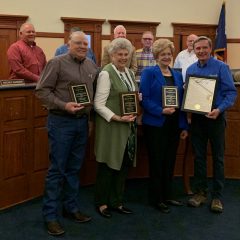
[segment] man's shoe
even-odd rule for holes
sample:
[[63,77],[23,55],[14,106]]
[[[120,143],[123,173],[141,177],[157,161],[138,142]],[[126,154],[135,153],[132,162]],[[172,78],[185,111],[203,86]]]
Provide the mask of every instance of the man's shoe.
[[119,213],[124,214],[131,214],[134,212],[128,208],[125,207],[121,205],[122,206],[120,206],[116,208],[113,209],[115,210]]
[[173,206],[183,206],[184,205],[182,201],[176,200],[167,200],[166,203]]
[[202,193],[196,193],[198,194],[193,194],[195,195],[188,200],[188,205],[194,207],[198,207],[202,204],[206,203],[207,199],[207,198],[206,194]]
[[63,217],[71,219],[75,221],[75,222],[82,223],[88,222],[92,219],[91,217],[84,214],[79,211],[78,211],[74,213],[67,212],[67,211],[63,209]]
[[218,213],[222,213],[223,211],[223,205],[219,199],[213,199],[211,203],[211,207],[210,207],[212,212]]
[[64,234],[65,232],[63,228],[62,227],[59,222],[55,221],[49,221],[45,223],[46,225],[46,226],[48,233],[49,234],[53,236],[59,236]]
[[170,209],[165,203],[161,202],[157,204],[156,207],[157,209],[163,213],[170,213]]
[[108,207],[104,208],[101,208],[101,206],[97,207],[96,208],[97,212],[103,217],[107,218],[111,218],[112,216],[111,212],[110,212]]

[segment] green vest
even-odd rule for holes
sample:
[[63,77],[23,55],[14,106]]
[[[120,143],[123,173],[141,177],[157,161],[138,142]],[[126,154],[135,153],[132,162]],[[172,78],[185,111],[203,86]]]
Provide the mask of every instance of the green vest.
[[[111,168],[116,170],[120,170],[122,165],[123,157],[129,136],[131,131],[129,123],[113,121],[108,122],[103,118],[100,115],[96,114],[96,123],[95,146],[95,150],[96,158],[97,162],[105,163]],[[106,104],[107,107],[117,115],[121,115],[120,102],[120,92],[128,92],[127,88],[117,74],[110,63],[104,67],[103,71],[108,71],[111,83],[111,87],[109,95]],[[132,72],[131,74],[132,79],[134,79]]]

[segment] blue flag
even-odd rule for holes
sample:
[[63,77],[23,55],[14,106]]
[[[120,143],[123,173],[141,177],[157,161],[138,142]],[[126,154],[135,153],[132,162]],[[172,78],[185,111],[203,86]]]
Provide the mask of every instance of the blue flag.
[[217,29],[215,43],[215,47],[214,54],[217,59],[222,61],[226,62],[227,50],[227,40],[225,32],[225,3],[223,3],[222,6],[220,15]]

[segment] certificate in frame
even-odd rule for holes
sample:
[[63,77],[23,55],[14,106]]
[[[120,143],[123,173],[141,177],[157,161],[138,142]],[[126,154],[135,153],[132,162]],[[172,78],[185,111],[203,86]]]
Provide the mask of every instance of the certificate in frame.
[[179,108],[179,102],[178,87],[174,86],[163,86],[162,89],[162,108],[169,107]]
[[136,91],[133,91],[129,92],[124,92],[120,93],[120,103],[122,117],[124,115],[138,115],[139,113],[139,109],[138,92]]
[[183,111],[201,114],[206,114],[212,111],[213,105],[214,104],[217,82],[217,77],[207,76],[188,75],[186,80],[186,84],[184,94],[182,106],[181,110]]
[[71,96],[73,101],[77,103],[79,103],[83,105],[90,105],[91,103],[91,102],[88,89],[86,84],[84,82],[83,84],[73,85],[72,84],[69,88],[70,90],[70,94]]

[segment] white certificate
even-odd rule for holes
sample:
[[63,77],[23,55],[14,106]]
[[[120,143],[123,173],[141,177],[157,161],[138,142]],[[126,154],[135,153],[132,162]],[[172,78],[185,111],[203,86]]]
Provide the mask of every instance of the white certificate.
[[190,75],[187,80],[184,95],[183,101],[182,108],[183,111],[192,112],[201,114],[205,114],[209,112],[211,112],[213,105],[217,79],[216,77],[207,77]]

